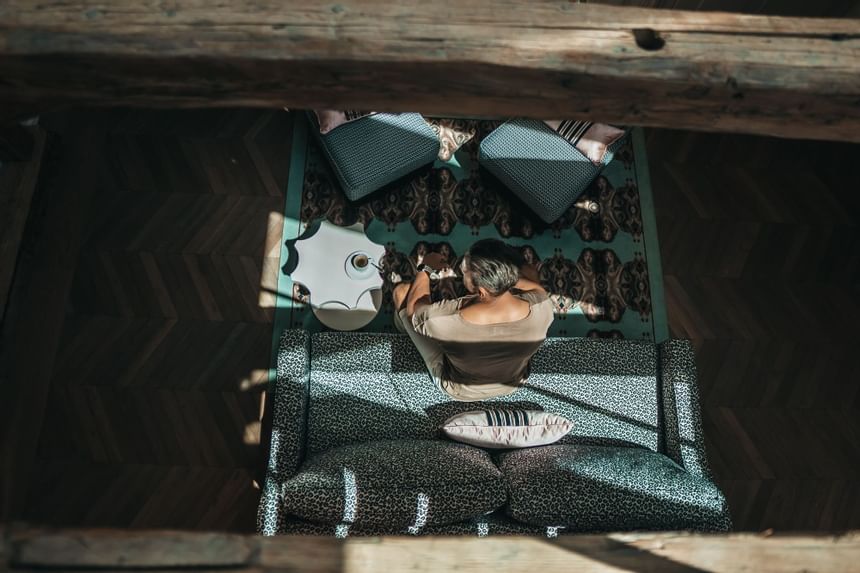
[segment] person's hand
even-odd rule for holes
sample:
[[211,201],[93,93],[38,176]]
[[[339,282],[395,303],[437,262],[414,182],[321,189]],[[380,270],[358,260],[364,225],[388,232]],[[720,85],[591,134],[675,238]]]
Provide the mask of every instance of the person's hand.
[[441,253],[431,252],[424,255],[423,260],[419,261],[419,265],[421,264],[425,264],[437,271],[441,270],[444,268],[448,267],[446,259]]

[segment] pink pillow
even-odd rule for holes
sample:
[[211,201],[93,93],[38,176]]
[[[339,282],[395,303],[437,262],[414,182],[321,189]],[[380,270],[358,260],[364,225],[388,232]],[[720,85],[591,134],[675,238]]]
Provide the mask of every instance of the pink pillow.
[[624,130],[605,124],[571,120],[548,120],[544,122],[573,145],[596,166],[601,166],[609,147],[624,135]]
[[378,113],[374,111],[346,110],[314,110],[319,124],[320,134],[326,134],[341,125]]
[[546,445],[556,442],[571,430],[573,423],[559,415],[535,410],[477,410],[458,414],[448,419],[442,426],[443,433],[453,440],[485,448],[514,448]]

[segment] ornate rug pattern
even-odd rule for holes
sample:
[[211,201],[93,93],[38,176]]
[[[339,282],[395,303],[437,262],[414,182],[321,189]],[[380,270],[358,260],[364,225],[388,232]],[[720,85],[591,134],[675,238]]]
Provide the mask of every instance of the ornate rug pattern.
[[[653,268],[660,269],[657,248],[646,254],[645,235],[656,231],[643,225],[643,205],[650,209],[650,184],[639,179],[647,176],[647,169],[636,170],[645,157],[635,157],[632,135],[617,153],[613,161],[558,221],[547,225],[536,216],[496,178],[478,165],[478,142],[502,122],[469,120],[445,120],[449,125],[475,134],[450,160],[429,165],[356,202],[347,201],[316,141],[309,136],[300,204],[293,200],[294,212],[285,214],[299,221],[301,230],[323,218],[341,227],[361,223],[370,239],[387,247],[381,270],[384,278],[382,311],[363,331],[393,332],[391,291],[397,282],[414,278],[417,256],[428,251],[441,252],[455,270],[464,252],[474,241],[494,236],[520,248],[528,261],[541,263],[541,281],[550,294],[557,314],[549,335],[629,338],[655,340],[661,334],[654,329],[654,313],[665,313],[665,308],[654,308],[653,288],[663,288],[648,272]],[[306,305],[308,291],[296,284],[292,284],[290,325],[315,330],[324,328]],[[432,299],[454,298],[466,293],[460,277],[432,282]]]

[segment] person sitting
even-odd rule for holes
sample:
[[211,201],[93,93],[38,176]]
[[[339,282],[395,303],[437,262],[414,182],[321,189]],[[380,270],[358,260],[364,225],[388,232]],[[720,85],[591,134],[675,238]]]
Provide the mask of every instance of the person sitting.
[[465,254],[461,266],[464,284],[469,294],[460,298],[432,303],[430,296],[430,279],[443,271],[444,259],[439,253],[429,253],[421,259],[415,281],[398,284],[394,291],[395,326],[409,336],[421,355],[435,384],[452,398],[459,401],[476,401],[513,393],[527,381],[531,358],[541,345],[554,318],[552,302],[539,282],[536,268],[522,264],[522,258],[517,250],[497,239],[487,239],[476,242]]

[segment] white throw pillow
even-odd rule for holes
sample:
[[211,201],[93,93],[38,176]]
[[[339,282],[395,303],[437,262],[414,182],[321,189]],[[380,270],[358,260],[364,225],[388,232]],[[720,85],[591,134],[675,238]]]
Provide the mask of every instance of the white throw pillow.
[[464,412],[449,418],[442,427],[442,432],[453,440],[485,448],[515,448],[546,445],[556,442],[568,433],[573,426],[572,422],[557,414],[534,410],[480,410]]

